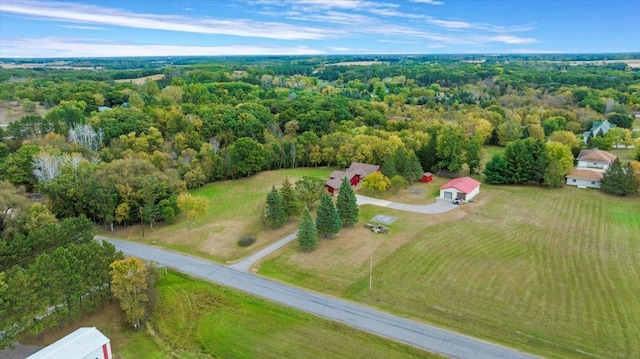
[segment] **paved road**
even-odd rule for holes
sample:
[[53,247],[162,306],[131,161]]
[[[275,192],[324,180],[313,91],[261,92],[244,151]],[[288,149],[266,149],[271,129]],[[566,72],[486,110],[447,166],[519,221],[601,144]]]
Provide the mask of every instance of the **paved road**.
[[156,262],[160,264],[206,280],[230,287],[326,318],[344,323],[352,327],[376,334],[447,356],[457,358],[489,359],[494,358],[535,358],[527,354],[476,339],[395,316],[350,302],[276,282],[204,260],[150,246],[118,240],[96,237],[109,241],[125,254]]

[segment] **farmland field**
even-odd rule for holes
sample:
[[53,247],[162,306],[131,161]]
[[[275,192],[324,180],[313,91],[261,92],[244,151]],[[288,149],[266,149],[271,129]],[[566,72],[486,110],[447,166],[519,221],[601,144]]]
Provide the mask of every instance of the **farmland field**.
[[[259,273],[309,288],[344,297],[408,317],[432,323],[548,357],[581,357],[626,358],[640,356],[640,201],[638,195],[625,198],[608,196],[599,191],[568,188],[553,190],[535,187],[500,187],[483,185],[478,202],[442,215],[417,215],[381,208],[361,207],[361,220],[367,220],[379,213],[399,217],[388,235],[373,235],[359,227],[343,231],[336,239],[322,242],[314,253],[301,253],[293,245],[265,260]],[[373,253],[373,290],[369,292],[369,262]]]

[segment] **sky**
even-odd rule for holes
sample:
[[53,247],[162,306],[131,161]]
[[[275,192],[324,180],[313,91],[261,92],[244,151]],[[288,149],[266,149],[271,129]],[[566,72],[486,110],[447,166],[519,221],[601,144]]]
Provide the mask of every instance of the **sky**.
[[389,54],[606,53],[640,52],[640,0],[333,0],[90,0],[62,1],[0,0],[0,58],[167,56],[274,55]]

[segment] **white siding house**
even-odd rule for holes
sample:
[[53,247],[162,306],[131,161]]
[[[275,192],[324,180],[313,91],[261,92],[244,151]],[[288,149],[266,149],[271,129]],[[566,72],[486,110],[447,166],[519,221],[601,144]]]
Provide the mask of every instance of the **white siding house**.
[[601,188],[601,182],[603,177],[603,173],[595,171],[582,169],[574,169],[570,174],[566,176],[566,184],[574,186],[592,188]]
[[450,181],[446,184],[440,188],[440,198],[450,200],[459,199],[463,200],[468,201],[474,198],[480,191],[480,182],[477,181],[470,177],[461,177]]
[[112,359],[112,354],[110,344],[110,340],[94,327],[84,327],[77,330],[48,346],[26,358],[28,359]]

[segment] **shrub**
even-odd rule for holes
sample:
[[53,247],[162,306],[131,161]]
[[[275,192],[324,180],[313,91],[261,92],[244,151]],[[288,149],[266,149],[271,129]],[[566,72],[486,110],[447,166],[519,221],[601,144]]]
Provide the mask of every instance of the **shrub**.
[[237,242],[240,247],[247,247],[253,244],[256,240],[254,236],[254,235],[249,234],[245,234],[241,236],[241,237]]

